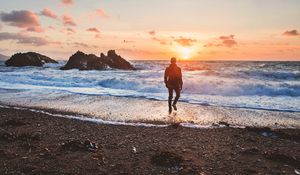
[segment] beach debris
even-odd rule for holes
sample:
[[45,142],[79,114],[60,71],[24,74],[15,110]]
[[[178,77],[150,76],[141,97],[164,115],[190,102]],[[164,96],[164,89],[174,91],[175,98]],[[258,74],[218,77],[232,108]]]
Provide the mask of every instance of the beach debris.
[[260,128],[258,127],[246,127],[246,130],[249,131],[258,133],[258,134],[263,136],[268,137],[275,139],[279,139],[278,138],[290,140],[297,142],[300,142],[300,135],[296,133],[295,134],[291,133],[289,133],[289,134],[282,131],[276,130],[271,130],[271,128],[267,127]]
[[219,123],[212,123],[212,127],[218,127],[216,128],[223,127],[230,127],[230,124],[226,122],[222,121],[217,122]]
[[133,153],[137,153],[136,147],[132,146],[134,147],[132,149]]
[[277,138],[278,138],[277,134],[270,129],[272,128],[266,127],[261,127],[263,128],[255,127],[246,127],[246,130],[253,132],[259,133],[258,134],[266,137]]
[[86,140],[83,142],[79,140],[72,140],[66,143],[63,143],[61,147],[63,150],[74,151],[86,151],[95,152],[98,148],[97,144],[88,140]]
[[158,166],[170,168],[175,167],[181,167],[182,162],[183,164],[183,160],[182,156],[180,156],[174,153],[165,151],[167,152],[161,152],[154,155],[151,159],[151,163]]
[[256,148],[251,148],[247,149],[244,149],[246,150],[242,151],[243,154],[250,155],[255,155],[259,154],[259,150]]
[[228,123],[223,121],[219,121],[219,123],[218,123],[220,127],[229,127],[231,125]]

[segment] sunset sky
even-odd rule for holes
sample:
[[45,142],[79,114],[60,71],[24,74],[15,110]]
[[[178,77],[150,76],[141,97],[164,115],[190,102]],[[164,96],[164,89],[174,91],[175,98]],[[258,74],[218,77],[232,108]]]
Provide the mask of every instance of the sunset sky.
[[173,56],[183,59],[216,60],[300,60],[300,0],[174,0],[39,0],[10,0],[1,2],[0,11],[0,54],[10,55],[16,52],[36,51],[56,59],[66,59],[77,50],[98,55],[113,48],[126,59],[168,59]]

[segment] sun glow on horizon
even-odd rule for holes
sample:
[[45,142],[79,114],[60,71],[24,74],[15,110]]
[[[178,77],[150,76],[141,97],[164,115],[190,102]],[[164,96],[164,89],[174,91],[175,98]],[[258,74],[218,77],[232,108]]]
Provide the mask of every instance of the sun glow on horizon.
[[196,52],[196,49],[192,47],[180,47],[176,49],[178,54],[180,55],[178,56],[185,60],[191,59],[195,56]]

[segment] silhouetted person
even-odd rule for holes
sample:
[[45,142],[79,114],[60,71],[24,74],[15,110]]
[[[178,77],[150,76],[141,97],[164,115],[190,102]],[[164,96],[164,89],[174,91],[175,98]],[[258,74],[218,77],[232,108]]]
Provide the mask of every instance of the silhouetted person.
[[[176,104],[180,96],[180,92],[182,89],[183,84],[182,77],[181,68],[177,66],[176,62],[176,58],[172,57],[174,58],[171,58],[171,64],[166,68],[164,76],[164,81],[167,88],[168,88],[169,94],[168,100],[169,112],[170,114],[172,111],[172,106],[176,112],[177,109]],[[176,95],[176,96],[172,105],[172,103],[173,95],[173,91],[175,91]]]

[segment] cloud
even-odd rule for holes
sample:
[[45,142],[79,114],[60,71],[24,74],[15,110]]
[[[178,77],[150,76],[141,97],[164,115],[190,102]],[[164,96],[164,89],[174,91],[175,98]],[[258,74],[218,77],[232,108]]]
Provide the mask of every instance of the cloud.
[[96,28],[88,28],[87,31],[91,32],[100,33],[100,31]]
[[168,57],[169,55],[169,53],[164,51],[165,52],[154,51],[144,50],[134,49],[124,48],[120,48],[116,50],[118,50],[119,53],[120,51],[122,55],[129,56],[133,58],[140,58],[138,59],[142,58],[144,59],[155,58]]
[[48,29],[55,30],[55,27],[54,27],[50,25],[49,27],[48,25]]
[[61,0],[62,4],[67,5],[72,5],[74,3],[73,0],[62,0],[62,2]]
[[[35,13],[31,11],[25,10],[22,10],[18,11],[13,11],[9,13],[0,13],[1,20],[11,26],[19,27],[20,28],[24,28],[29,31],[36,31],[41,32],[41,27],[39,21],[38,15]],[[39,29],[39,30],[36,29],[40,28]]]
[[283,35],[288,36],[299,36],[300,34],[297,30],[293,29],[295,30],[289,30],[291,31],[288,30],[283,33]]
[[155,41],[160,43],[162,45],[172,45],[172,42],[167,41],[166,39],[162,39],[156,36],[156,31],[154,30],[150,31],[149,30],[148,34],[153,37],[150,38]]
[[98,8],[97,10],[96,8],[96,14],[102,18],[109,18],[110,16],[102,9]]
[[61,32],[67,34],[67,35],[71,35],[77,32],[73,29],[68,27],[69,28],[67,28],[60,30]]
[[208,43],[203,46],[204,47],[221,47],[222,45],[222,44]]
[[87,44],[79,42],[73,42],[75,43],[71,43],[76,47],[84,47],[88,48],[89,46]]
[[101,35],[100,34],[96,34],[95,37],[96,38],[100,39],[101,37]]
[[177,39],[174,39],[174,42],[176,42],[181,45],[185,47],[188,47],[194,45],[192,44],[197,42],[197,40],[195,39],[181,37]]
[[76,33],[76,31],[75,30],[71,28],[67,28],[66,30],[67,32]]
[[172,45],[172,43],[164,39],[158,38],[156,35],[156,31],[152,30],[153,31],[149,31],[148,34],[153,37],[150,38],[155,41],[160,43],[162,45]]
[[68,43],[70,44],[74,46],[74,47],[78,47],[83,48],[81,47],[88,48],[98,48],[98,46],[94,45],[89,45],[85,43],[79,42],[74,42],[72,43]]
[[59,18],[58,17],[53,11],[47,8],[46,7],[43,11],[42,10],[40,14],[47,17],[55,19]]
[[1,34],[0,32],[0,41],[10,40],[14,40],[17,41],[18,44],[25,44],[37,46],[42,46],[52,44],[59,44],[59,42],[51,42],[43,38],[39,37],[37,37],[27,36],[23,34],[15,33],[2,32]]
[[237,43],[234,38],[234,35],[231,35],[227,36],[220,36],[219,38],[222,42],[223,46],[229,47],[233,47],[233,46],[237,45]]
[[35,32],[40,33],[45,31],[42,27],[38,26],[33,26],[35,27],[30,27],[26,29],[27,31],[31,32]]
[[153,31],[149,31],[148,34],[152,36],[155,36],[156,35],[156,31],[152,30]]
[[123,40],[123,43],[126,44],[135,43],[135,41],[129,40]]
[[70,16],[66,14],[64,15],[63,16],[63,24],[67,26],[67,25],[72,26],[76,26],[77,25],[71,16]]
[[169,43],[166,41],[162,39],[156,37],[152,37],[151,39],[158,42],[162,45],[166,45],[170,44],[171,46],[171,43]]
[[214,43],[211,42],[204,45],[204,47],[223,47],[221,46],[228,47],[232,47],[236,45],[237,45],[237,43],[234,38],[234,35],[230,35],[228,36],[221,36],[218,38],[218,42]]

